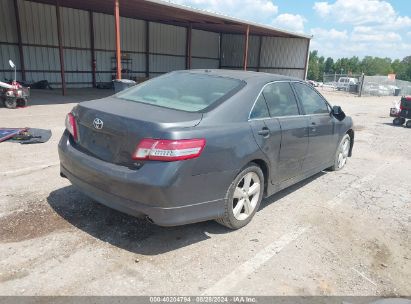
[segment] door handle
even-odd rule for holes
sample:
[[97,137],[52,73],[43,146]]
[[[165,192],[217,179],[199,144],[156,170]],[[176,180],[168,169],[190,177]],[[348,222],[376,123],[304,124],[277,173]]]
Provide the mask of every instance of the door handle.
[[260,135],[264,137],[269,137],[270,133],[270,130],[266,127],[263,128],[259,131],[257,132],[259,136]]
[[311,122],[311,130],[312,132],[316,132],[316,123],[315,122]]

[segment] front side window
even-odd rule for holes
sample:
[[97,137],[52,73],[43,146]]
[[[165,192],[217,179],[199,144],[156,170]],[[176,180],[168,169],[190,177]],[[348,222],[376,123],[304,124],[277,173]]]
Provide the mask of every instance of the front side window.
[[262,93],[267,103],[271,117],[291,116],[299,115],[299,112],[296,100],[294,94],[290,85],[288,82],[281,82],[269,84],[265,87]]
[[117,94],[116,97],[130,101],[155,105],[172,109],[181,110],[191,112],[196,112],[201,111],[226,98],[240,89],[244,84],[241,80],[204,74],[200,74],[187,72],[181,73],[172,73],[161,76],[148,81]]
[[321,96],[313,89],[301,83],[295,83],[294,85],[297,94],[304,108],[306,114],[316,114],[329,113],[329,107]]

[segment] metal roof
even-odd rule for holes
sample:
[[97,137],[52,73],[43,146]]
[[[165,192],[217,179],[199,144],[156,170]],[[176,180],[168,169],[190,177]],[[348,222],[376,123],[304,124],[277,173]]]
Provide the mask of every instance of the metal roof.
[[[181,26],[186,26],[191,25],[195,29],[225,33],[233,33],[244,34],[247,26],[249,26],[251,35],[297,38],[311,39],[312,36],[297,33],[231,17],[220,14],[210,12],[159,0],[120,0],[120,15],[126,17]],[[114,7],[113,0],[58,0],[61,6],[87,10],[109,14],[113,14]],[[55,5],[57,0],[34,0],[32,1]]]

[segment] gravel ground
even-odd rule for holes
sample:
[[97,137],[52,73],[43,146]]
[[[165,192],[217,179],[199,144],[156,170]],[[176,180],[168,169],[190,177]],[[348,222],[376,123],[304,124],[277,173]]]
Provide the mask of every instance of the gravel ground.
[[411,129],[393,126],[387,114],[395,97],[359,97],[335,92],[324,92],[331,103],[341,105],[347,114],[352,116],[355,124],[356,138],[353,155],[345,169],[339,172],[322,172],[309,179],[264,200],[261,209],[249,225],[238,231],[229,231],[213,221],[172,228],[162,228],[109,209],[94,202],[73,188],[67,180],[59,177],[57,144],[64,127],[64,117],[77,101],[106,95],[106,91],[72,90],[69,97],[60,97],[55,93],[34,92],[33,106],[15,110],[0,108],[0,125],[10,127],[26,126],[51,129],[54,134],[48,143],[35,145],[22,145],[8,142],[0,143],[0,295],[187,295],[210,294],[249,295],[342,295],[411,296],[410,208],[411,192]]

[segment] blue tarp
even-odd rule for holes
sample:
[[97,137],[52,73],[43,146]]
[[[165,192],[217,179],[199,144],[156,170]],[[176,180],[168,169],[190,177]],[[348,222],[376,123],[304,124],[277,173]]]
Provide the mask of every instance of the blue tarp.
[[25,130],[25,128],[0,128],[0,142],[4,141],[16,135]]

